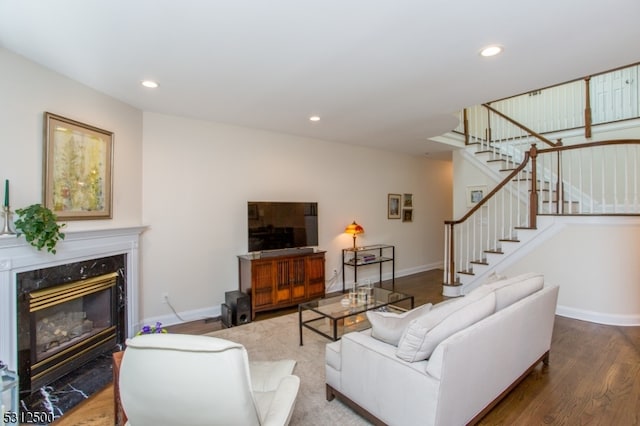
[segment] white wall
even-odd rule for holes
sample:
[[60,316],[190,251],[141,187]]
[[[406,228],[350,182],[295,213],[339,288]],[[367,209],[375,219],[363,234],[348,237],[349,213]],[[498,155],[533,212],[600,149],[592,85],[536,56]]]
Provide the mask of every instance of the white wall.
[[608,218],[589,218],[571,217],[558,219],[560,230],[530,253],[499,273],[509,276],[531,271],[544,273],[545,279],[560,286],[558,313],[569,317],[602,323],[625,325],[640,325],[640,264],[637,259],[640,252],[640,219],[632,217]]
[[[330,279],[334,269],[340,270],[340,250],[352,244],[351,237],[343,233],[345,226],[355,219],[366,229],[358,238],[358,245],[384,243],[396,245],[397,275],[441,267],[443,256],[443,221],[451,216],[451,163],[281,134],[151,113],[144,113],[143,184],[143,222],[151,226],[142,237],[143,303],[141,315],[149,320],[159,319],[167,323],[177,322],[169,307],[161,303],[161,293],[168,293],[171,305],[187,319],[217,314],[225,291],[238,289],[237,255],[247,253],[247,201],[315,201],[319,203],[319,248],[326,251],[327,288],[341,288],[341,278]],[[414,222],[387,219],[387,193],[413,193]],[[376,274],[377,268],[359,270],[359,278]],[[352,282],[352,271],[347,271],[347,280]]]
[[44,112],[50,112],[107,130],[114,132],[113,220],[72,221],[67,223],[66,230],[80,230],[116,227],[137,226],[141,224],[142,210],[141,198],[142,112],[134,108],[42,67],[0,47],[0,148],[0,181],[10,180],[10,202],[12,210],[43,201],[42,191]]
[[[141,264],[140,314],[145,323],[157,317],[167,324],[179,321],[159,295],[169,293],[171,303],[186,319],[217,314],[225,291],[237,288],[237,255],[247,252],[247,200],[318,201],[319,207],[320,249],[327,250],[327,287],[335,289],[341,286],[341,277],[332,278],[333,269],[340,270],[340,249],[353,243],[342,230],[354,219],[365,227],[366,233],[358,237],[359,244],[389,243],[397,246],[397,274],[406,274],[442,266],[442,222],[451,217],[451,163],[243,128],[143,112],[0,48],[0,125],[3,130],[0,140],[0,180],[9,179],[11,186],[11,206],[14,210],[42,200],[43,114],[47,111],[114,132],[113,220],[68,221],[66,230],[73,231],[148,225],[141,242]],[[413,193],[414,222],[404,223],[386,218],[387,193]]]

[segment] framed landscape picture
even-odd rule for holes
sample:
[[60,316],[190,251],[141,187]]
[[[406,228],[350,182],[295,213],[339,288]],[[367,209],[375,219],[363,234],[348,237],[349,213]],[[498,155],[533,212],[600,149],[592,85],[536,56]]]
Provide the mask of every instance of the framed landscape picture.
[[47,112],[45,112],[45,139],[43,181],[44,203],[62,220],[103,219],[112,217],[112,173],[113,133]]
[[388,219],[401,219],[401,194],[388,194]]
[[483,199],[486,194],[487,190],[486,185],[482,185],[478,186],[467,186],[467,192],[466,196],[467,200],[467,207],[473,207]]

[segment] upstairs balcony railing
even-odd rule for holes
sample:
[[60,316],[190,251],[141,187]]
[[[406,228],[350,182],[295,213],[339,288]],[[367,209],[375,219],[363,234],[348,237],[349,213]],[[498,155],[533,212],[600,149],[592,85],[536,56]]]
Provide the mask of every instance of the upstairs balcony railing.
[[[612,123],[636,119],[640,118],[640,63],[586,77],[565,83],[488,103],[492,107],[506,116],[541,135],[575,129],[583,129],[585,138],[591,137],[592,127]],[[481,104],[467,109],[460,113],[460,125],[453,131],[465,135],[470,143],[475,140],[491,140],[485,132],[496,124],[487,114]],[[464,114],[473,118],[465,120]]]

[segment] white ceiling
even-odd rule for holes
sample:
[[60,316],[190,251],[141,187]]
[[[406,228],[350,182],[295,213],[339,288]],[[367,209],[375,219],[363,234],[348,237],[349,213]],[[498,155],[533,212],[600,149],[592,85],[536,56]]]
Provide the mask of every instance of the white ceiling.
[[[0,45],[42,65],[143,110],[233,124],[344,143],[364,145],[419,155],[439,153],[452,147],[427,141],[456,127],[454,113],[467,106],[525,92],[638,62],[640,55],[640,1],[636,0],[483,0],[325,0],[319,1],[289,0],[0,0]],[[496,43],[506,47],[502,56],[482,59],[478,53],[483,46]],[[149,91],[139,85],[142,79],[156,79],[161,86]],[[316,113],[322,121],[312,124],[307,118]]]

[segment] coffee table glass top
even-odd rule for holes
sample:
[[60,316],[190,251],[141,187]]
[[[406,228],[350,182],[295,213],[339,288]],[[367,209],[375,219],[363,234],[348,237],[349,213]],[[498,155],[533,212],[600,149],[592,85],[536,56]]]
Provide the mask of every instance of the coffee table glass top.
[[300,342],[302,346],[302,331],[303,327],[307,328],[332,340],[336,340],[346,332],[363,330],[370,327],[365,312],[371,310],[382,309],[399,312],[413,308],[414,300],[413,296],[377,287],[372,287],[369,294],[365,297],[361,292],[360,297],[350,299],[348,294],[326,298],[300,304],[299,309]]

